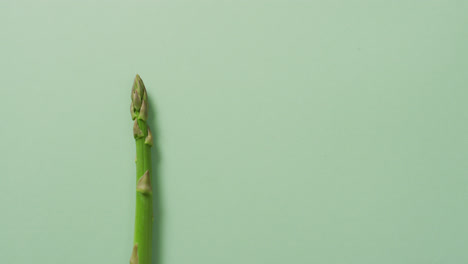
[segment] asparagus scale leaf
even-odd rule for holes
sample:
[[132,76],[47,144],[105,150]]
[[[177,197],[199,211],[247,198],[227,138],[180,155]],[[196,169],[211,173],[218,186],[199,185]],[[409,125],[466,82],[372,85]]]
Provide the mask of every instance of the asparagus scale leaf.
[[134,121],[133,130],[136,146],[136,204],[134,234],[134,245],[130,260],[130,264],[151,264],[152,232],[152,223],[153,219],[152,206],[152,194],[151,177],[152,173],[151,158],[151,149],[153,142],[152,136],[147,122],[148,114],[148,102],[146,89],[142,80],[137,73],[132,87],[130,112],[131,116]]

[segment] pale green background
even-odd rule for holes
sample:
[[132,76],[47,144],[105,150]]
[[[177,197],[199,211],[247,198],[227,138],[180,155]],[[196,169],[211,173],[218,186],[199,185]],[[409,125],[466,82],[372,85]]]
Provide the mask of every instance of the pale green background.
[[152,127],[159,132],[158,214],[161,246],[155,246],[156,264],[251,264],[318,263],[323,264],[468,263],[468,1],[367,1],[363,0],[319,1],[73,1],[7,1],[0,3],[0,102],[0,263],[128,263],[133,239],[135,153],[129,109],[131,83],[136,72],[144,78],[151,100]]

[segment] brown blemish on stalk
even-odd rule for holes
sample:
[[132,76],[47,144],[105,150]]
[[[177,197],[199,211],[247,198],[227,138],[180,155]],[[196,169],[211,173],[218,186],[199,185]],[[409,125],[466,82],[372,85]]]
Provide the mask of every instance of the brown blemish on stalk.
[[133,248],[132,254],[130,260],[130,264],[138,264],[138,246],[136,243]]
[[137,192],[139,192],[145,195],[149,195],[152,194],[152,190],[149,173],[149,170],[147,170],[137,183]]

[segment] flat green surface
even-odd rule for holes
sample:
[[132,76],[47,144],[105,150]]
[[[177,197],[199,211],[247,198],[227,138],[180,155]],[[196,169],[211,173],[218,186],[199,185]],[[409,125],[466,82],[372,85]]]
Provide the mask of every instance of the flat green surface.
[[131,85],[135,74],[140,73],[147,87],[152,107],[150,124],[157,129],[159,151],[157,216],[160,246],[155,246],[155,264],[371,264],[468,263],[468,1],[366,1],[362,0],[314,1],[214,1],[16,1],[0,1],[0,113],[0,262],[16,264],[83,263],[128,263],[132,246],[135,197],[135,151],[129,110]]

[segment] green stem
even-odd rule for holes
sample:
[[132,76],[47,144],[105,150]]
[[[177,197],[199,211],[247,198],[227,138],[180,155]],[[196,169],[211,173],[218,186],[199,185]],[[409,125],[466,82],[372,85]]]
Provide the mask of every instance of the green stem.
[[130,263],[133,264],[151,264],[152,226],[152,197],[151,176],[152,174],[151,157],[152,135],[146,122],[148,105],[146,90],[140,77],[136,75],[132,91],[132,96],[131,113],[134,120],[134,134],[136,145],[136,205],[135,216],[134,239],[134,246]]

